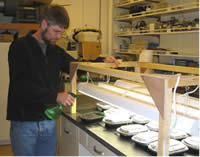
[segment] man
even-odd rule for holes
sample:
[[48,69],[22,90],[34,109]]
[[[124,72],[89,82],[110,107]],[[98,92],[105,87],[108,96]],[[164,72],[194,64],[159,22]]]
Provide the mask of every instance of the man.
[[[13,42],[10,47],[8,56],[9,66],[10,81],[8,97],[7,120],[11,120],[10,136],[13,153],[18,156],[29,156],[27,155],[36,156],[40,155],[51,156],[56,155],[56,121],[50,120],[44,114],[45,109],[54,104],[61,104],[65,106],[69,106],[73,104],[74,98],[66,92],[59,92],[59,76],[60,70],[69,74],[69,68],[70,62],[75,61],[72,57],[64,52],[64,50],[55,45],[57,40],[61,38],[62,33],[69,27],[69,15],[63,7],[57,5],[53,5],[45,8],[43,17],[41,18],[40,27],[36,33],[28,35]],[[118,65],[118,61],[113,57],[107,57],[103,62],[112,62]]]

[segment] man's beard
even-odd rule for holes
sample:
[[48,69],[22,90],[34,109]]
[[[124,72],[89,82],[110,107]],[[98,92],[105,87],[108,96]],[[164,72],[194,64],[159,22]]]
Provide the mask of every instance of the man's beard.
[[47,39],[45,35],[48,31],[48,28],[47,28],[41,33],[41,37],[43,41],[44,41],[46,45],[54,45],[50,42],[51,41]]

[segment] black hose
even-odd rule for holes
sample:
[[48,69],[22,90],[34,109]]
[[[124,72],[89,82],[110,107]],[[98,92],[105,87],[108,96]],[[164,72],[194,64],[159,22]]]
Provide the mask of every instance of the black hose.
[[95,32],[99,33],[100,36],[99,39],[101,38],[101,31],[100,30],[92,29],[82,29],[78,31],[75,31],[72,37],[74,41],[79,42],[77,38],[75,37],[81,32]]

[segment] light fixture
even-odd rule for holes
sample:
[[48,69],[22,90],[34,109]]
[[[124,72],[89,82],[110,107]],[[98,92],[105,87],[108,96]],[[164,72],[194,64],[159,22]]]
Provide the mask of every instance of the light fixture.
[[[124,95],[118,92],[112,91],[107,89],[100,86],[95,85],[90,83],[79,83],[77,88],[79,92],[83,94],[91,97],[98,100],[108,104],[112,105],[125,109],[129,111],[135,112],[142,115],[147,117],[148,118],[153,120],[158,121],[159,115],[158,110],[152,105],[147,105],[146,103],[142,102],[139,101],[132,97],[130,92],[129,95]],[[121,90],[120,92],[125,92],[125,90]]]
[[[99,82],[97,85],[91,83],[87,83],[83,82],[85,83],[79,83],[77,88],[79,92],[95,99],[111,105],[116,106],[135,113],[140,114],[154,121],[158,122],[159,116],[158,110],[156,108],[154,104],[153,100],[150,95],[149,95],[145,92],[133,92],[138,90],[139,89],[143,91],[147,88],[140,88],[138,87],[129,89],[129,90],[124,88],[120,88],[118,83],[118,88],[117,86],[106,83]],[[193,118],[191,120],[191,115],[197,119],[200,117],[199,110],[197,110],[193,107],[194,108],[186,108],[188,107],[182,104],[177,104],[177,111],[180,113],[177,116],[178,119],[176,128],[178,128],[184,130],[192,135],[198,135],[198,121]],[[190,117],[185,117],[186,115],[190,115]],[[187,122],[187,125],[184,125],[185,122]],[[197,102],[192,99],[193,101],[191,102]],[[183,103],[183,99],[181,102]]]

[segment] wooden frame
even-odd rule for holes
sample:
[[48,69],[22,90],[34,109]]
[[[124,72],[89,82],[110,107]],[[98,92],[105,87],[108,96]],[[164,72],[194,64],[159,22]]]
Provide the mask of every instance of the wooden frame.
[[[173,75],[150,74],[131,72],[121,70],[113,69],[117,66],[111,63],[98,63],[80,62],[78,63],[71,63],[70,71],[71,91],[76,93],[77,83],[77,70],[82,70],[115,77],[128,80],[139,82],[144,82],[148,90],[154,101],[159,112],[159,131],[158,152],[158,156],[169,155],[169,139],[167,139],[166,144],[165,151],[162,146],[165,139],[170,129],[171,115],[172,90],[175,86],[177,78],[177,76]],[[192,76],[191,75],[181,76],[180,83],[179,81],[179,86],[184,86],[199,85],[199,68],[187,67],[158,64],[149,63],[135,62],[122,62],[119,67],[138,67],[142,68],[155,69],[171,71],[180,72],[185,73],[196,74]],[[71,113],[76,113],[76,102],[71,109]]]

